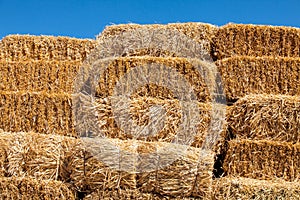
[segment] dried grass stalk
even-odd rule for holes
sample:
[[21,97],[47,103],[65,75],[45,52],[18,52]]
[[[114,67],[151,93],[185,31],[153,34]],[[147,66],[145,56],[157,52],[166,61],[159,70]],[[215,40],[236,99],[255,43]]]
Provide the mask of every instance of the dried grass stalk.
[[21,35],[10,35],[3,38],[0,43],[0,60],[10,61],[33,60],[84,60],[96,44],[95,40],[82,39],[78,39],[66,37],[41,36]]
[[236,56],[217,61],[216,64],[217,64],[222,76],[224,89],[227,97],[229,100],[241,98],[249,94],[275,94],[296,95],[300,94],[300,89],[299,81],[300,77],[299,73],[300,67],[300,58],[280,57],[270,57],[266,56],[262,57],[242,56]]
[[0,90],[5,91],[18,91],[23,90],[34,91],[61,92],[73,92],[73,81],[79,69],[81,62],[79,61],[59,61],[51,60],[53,61],[43,60],[34,61],[0,61]]
[[[216,31],[217,27],[210,24],[200,23],[172,23],[174,24],[161,25],[157,24],[151,25],[126,24],[107,26],[104,30],[98,37],[97,39],[104,39],[110,37],[115,36],[119,34],[132,31],[140,28],[159,29],[169,29],[178,31],[183,34],[195,40],[195,41],[203,44],[204,48],[207,52],[211,52],[211,46],[210,42],[214,32]],[[143,50],[137,50],[129,55],[135,56],[139,56],[150,55],[160,57],[171,56],[176,57],[177,55],[172,54],[175,52],[163,52],[158,49],[157,50],[151,49],[147,49]]]
[[280,180],[276,180],[268,181],[245,178],[223,177],[214,181],[213,188],[212,199],[215,200],[222,199],[226,200],[237,199],[249,199],[266,200],[264,199],[273,200],[277,199],[283,200],[287,199],[294,200],[300,199],[300,186],[299,182],[287,182]]
[[300,143],[300,137],[299,131],[300,123],[300,101],[299,96],[271,95],[250,95],[239,100],[229,109],[227,118],[228,128],[233,136],[234,137],[240,139],[253,139],[258,140],[262,139],[274,141],[284,141],[294,143]]
[[267,140],[260,140],[256,141],[252,140],[247,140],[232,140],[228,142],[228,148],[225,159],[223,165],[224,170],[226,175],[239,176],[249,178],[268,180],[279,178],[288,181],[295,181],[299,180],[300,176],[300,143],[292,144],[293,143],[271,141]]
[[296,28],[279,26],[252,25],[236,24],[227,24],[227,25],[220,27],[215,33],[213,40],[214,50],[214,54],[217,59],[221,59],[229,57],[238,55],[249,56],[272,56],[295,57],[300,57],[300,29]]
[[74,192],[69,189],[66,185],[59,181],[48,180],[46,181],[37,180],[30,178],[20,178],[12,177],[8,178],[0,177],[0,199],[18,199],[23,200],[27,199],[34,200],[38,200],[42,199],[47,200],[56,200],[61,199],[65,200],[76,199]]
[[0,94],[0,116],[1,114],[0,123],[0,127],[5,131],[10,131],[15,132],[24,131],[28,132],[31,131],[49,134],[56,134],[72,136],[76,136],[74,125],[72,118],[72,104],[70,95],[66,93],[57,93],[35,92],[22,91],[14,92],[8,92],[2,91]]

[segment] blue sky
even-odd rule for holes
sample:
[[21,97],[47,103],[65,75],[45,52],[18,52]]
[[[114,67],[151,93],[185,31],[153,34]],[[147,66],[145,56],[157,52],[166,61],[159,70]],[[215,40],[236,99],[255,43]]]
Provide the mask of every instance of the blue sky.
[[42,0],[0,0],[0,39],[9,34],[56,35],[61,35],[82,38],[94,38],[107,25],[133,22],[143,24],[181,22],[205,22],[217,25],[222,25],[231,22],[242,23],[265,24],[291,26],[300,27],[300,0],[250,0],[246,1],[240,0],[229,0],[225,1],[217,0],[161,0],[154,1],[138,0],[124,1],[118,0],[104,0],[100,1],[92,0],[64,0],[50,0],[46,1]]

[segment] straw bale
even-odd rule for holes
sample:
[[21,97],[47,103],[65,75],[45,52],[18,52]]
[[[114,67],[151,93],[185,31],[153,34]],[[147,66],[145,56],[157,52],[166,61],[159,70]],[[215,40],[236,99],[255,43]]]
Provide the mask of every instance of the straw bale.
[[[96,90],[96,96],[102,98],[110,96],[113,94],[117,82],[127,74],[130,74],[131,78],[125,79],[123,84],[127,84],[127,88],[124,85],[123,92],[130,91],[130,86],[136,85],[140,85],[141,76],[144,76],[147,81],[149,75],[156,77],[155,80],[160,83],[168,81],[169,84],[173,87],[182,87],[180,79],[185,78],[195,94],[198,101],[207,102],[210,98],[208,86],[210,84],[203,75],[207,75],[206,72],[210,65],[204,62],[190,63],[186,58],[167,58],[151,57],[145,56],[147,57],[130,57],[118,58],[112,61],[109,65],[105,62],[97,64],[95,70],[103,69],[104,71],[100,71],[101,75],[99,80],[99,84]],[[143,85],[134,91],[135,95],[143,95],[161,98],[174,98],[180,94],[172,94],[172,88],[163,87],[157,83],[151,84]],[[166,78],[162,72],[169,72],[168,76]],[[178,80],[177,85],[171,85],[176,80]],[[93,69],[92,71],[92,75],[96,73]],[[154,65],[158,66],[158,70]],[[176,72],[170,70],[176,70]]]
[[[217,28],[216,26],[210,24],[202,23],[195,23],[192,22],[188,23],[172,23],[164,25],[158,24],[145,25],[131,24],[123,24],[117,25],[107,26],[101,34],[96,39],[103,39],[115,36],[121,34],[136,30],[141,28],[154,29],[166,30],[168,29],[178,31],[183,34],[199,43],[202,43],[204,49],[209,53],[211,52],[211,44],[212,37]],[[179,56],[172,52],[168,52],[162,51],[158,49],[139,49],[131,52],[130,56],[139,56],[148,55],[160,57],[167,57],[169,56],[174,57]]]
[[0,199],[12,199],[29,200],[27,199],[34,200],[54,200],[62,199],[69,200],[76,199],[74,192],[69,189],[66,185],[59,181],[48,180],[40,181],[42,180],[37,180],[30,178],[24,178],[10,177],[8,178],[0,177]]
[[0,133],[0,137],[1,145],[6,156],[6,163],[3,167],[7,176],[22,177],[31,177],[41,180],[39,179],[49,180],[47,179],[56,180],[62,180],[60,174],[62,162],[65,158],[67,147],[66,149],[65,141],[66,139],[58,135],[47,135],[30,132],[25,133],[25,132],[12,133],[8,132]]
[[53,133],[58,134],[72,136],[76,136],[76,134],[74,126],[74,122],[72,120],[72,107],[71,96],[66,93],[57,93],[37,92],[19,91],[15,92],[1,91],[0,94],[0,116],[1,114],[0,123],[0,127],[5,131],[10,131],[14,132],[23,131],[31,131],[49,134]]
[[[130,108],[121,105],[115,108],[110,104],[112,103],[110,98],[97,100],[97,110],[100,111],[97,116],[99,121],[99,130],[101,130],[101,136],[112,138],[117,138],[125,140],[128,139],[136,139],[146,141],[173,142],[178,134],[186,134],[185,138],[192,138],[191,145],[197,147],[201,147],[202,144],[207,133],[211,117],[211,105],[196,102],[192,102],[196,105],[194,112],[199,113],[199,118],[195,125],[198,125],[195,135],[186,135],[189,134],[194,134],[184,130],[180,130],[179,126],[182,122],[183,113],[182,106],[177,99],[161,99],[149,97],[139,97],[131,99],[130,103]],[[129,122],[127,116],[121,117],[122,113],[126,112],[129,108],[129,115],[133,123],[133,124],[125,130],[120,127],[120,119],[124,119]],[[138,129],[141,131],[139,135],[132,135],[133,131],[130,129],[137,129],[142,127],[151,129],[148,135],[141,134],[144,130]],[[161,106],[162,111],[157,114],[158,110],[157,106]],[[113,112],[117,113],[114,116]],[[153,112],[155,115],[151,116]],[[86,126],[85,122],[84,126]],[[134,127],[139,126],[141,127]]]
[[238,176],[257,179],[268,180],[279,178],[288,181],[292,181],[299,180],[300,176],[300,143],[292,144],[293,143],[271,141],[267,140],[250,140],[244,139],[242,140],[232,140],[228,142],[228,148],[223,165],[224,170],[226,175]]
[[295,57],[300,57],[300,30],[297,28],[278,26],[255,25],[233,24],[228,24],[221,27],[215,32],[215,36],[213,39],[213,43],[214,55],[216,59],[220,59],[228,57],[240,55],[247,56],[272,56]]
[[223,59],[216,62],[220,71],[223,80],[223,84],[226,96],[230,100],[235,100],[250,94],[275,94],[296,95],[300,95],[300,87],[299,83],[300,77],[299,73],[300,67],[300,58],[282,57],[271,57],[265,56],[261,57],[245,56],[235,56],[233,57]]
[[0,90],[5,91],[18,91],[22,90],[35,91],[60,92],[73,92],[73,81],[76,76],[80,66],[82,62],[78,61],[62,61],[50,60],[52,61],[44,60],[32,60],[30,61],[0,61]]
[[169,147],[164,154],[160,154],[161,161],[158,161],[158,166],[156,170],[151,172],[146,172],[137,174],[137,183],[138,187],[142,192],[159,194],[163,196],[180,197],[182,198],[191,196],[200,197],[207,197],[210,193],[211,183],[212,179],[213,163],[214,153],[203,153],[200,149],[196,148],[188,148],[185,155],[183,155],[167,166],[162,168],[158,167],[164,162],[164,155],[166,160],[168,156],[172,159],[170,155],[176,151],[180,152],[180,145],[172,147]]
[[300,199],[300,186],[299,182],[288,182],[280,180],[272,181],[259,180],[247,178],[223,177],[214,181],[213,188],[213,194],[211,199],[216,200],[223,199],[225,200],[238,199],[249,200],[247,199],[267,200],[265,199],[272,200],[286,200],[284,199],[296,200]]
[[228,128],[233,136],[239,139],[253,139],[258,140],[263,139],[275,141],[284,141],[294,143],[300,143],[300,136],[299,132],[300,122],[299,116],[300,112],[300,101],[299,96],[277,95],[250,95],[239,100],[229,109],[227,118]]
[[[77,191],[86,192],[91,192],[97,189],[103,190],[106,189],[114,189],[119,188],[128,189],[132,189],[136,188],[136,177],[135,173],[125,172],[119,171],[111,167],[106,165],[103,161],[98,158],[93,156],[90,151],[87,151],[86,148],[81,141],[75,141],[74,145],[69,153],[67,158],[67,162],[65,162],[65,168],[66,172],[70,175],[70,181],[72,185]],[[111,153],[108,149],[107,152],[99,152],[104,159],[110,159]]]
[[43,36],[19,35],[8,35],[1,40],[0,45],[0,60],[10,61],[33,60],[84,60],[91,51],[96,45],[96,41],[87,39],[80,39],[65,37]]

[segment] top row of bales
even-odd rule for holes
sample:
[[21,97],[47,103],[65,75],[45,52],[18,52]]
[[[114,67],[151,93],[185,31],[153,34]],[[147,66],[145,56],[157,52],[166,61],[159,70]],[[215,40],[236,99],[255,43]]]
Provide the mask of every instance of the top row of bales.
[[[198,42],[203,42],[202,46],[211,56],[215,60],[236,56],[268,56],[291,57],[300,57],[300,29],[298,28],[276,26],[254,25],[229,24],[219,27],[208,24],[198,23],[184,23],[180,24],[156,25],[137,25],[133,24],[108,26],[97,38],[98,39],[111,37],[119,34],[137,29],[142,27],[146,27],[154,29],[169,29],[178,31]],[[0,43],[0,60],[12,61],[29,60],[85,60],[87,56],[97,44],[96,40],[79,39],[64,37],[19,35],[9,35],[2,39]],[[156,51],[155,56],[171,56],[167,53],[158,54]],[[139,55],[144,53],[139,53],[133,52],[132,55]]]

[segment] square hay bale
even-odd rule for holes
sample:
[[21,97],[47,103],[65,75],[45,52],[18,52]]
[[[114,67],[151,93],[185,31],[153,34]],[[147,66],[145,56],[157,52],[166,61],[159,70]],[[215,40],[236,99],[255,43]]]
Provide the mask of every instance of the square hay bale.
[[300,199],[300,186],[299,182],[288,182],[280,180],[275,180],[269,181],[252,179],[248,178],[230,177],[223,177],[214,181],[213,186],[213,191],[211,199],[216,200],[222,199],[226,200],[237,199],[257,199],[261,200],[268,199],[272,200],[279,199],[283,200],[286,199],[295,200]]
[[0,177],[0,199],[27,199],[36,200],[43,199],[47,200],[54,199],[71,200],[76,199],[75,193],[69,189],[66,185],[59,181],[48,180],[46,181],[36,180],[32,178],[28,178],[6,177]]
[[[214,153],[203,152],[198,148],[189,147],[185,153],[177,158],[172,158],[171,154],[172,155],[176,152],[180,153],[184,147],[179,145],[169,144],[168,149],[164,149],[164,154],[159,154],[160,160],[152,164],[156,165],[156,170],[137,174],[137,184],[140,191],[148,193],[153,193],[158,194],[162,196],[166,196],[182,198],[191,196],[204,198],[209,196],[210,194],[213,166]],[[168,162],[169,159],[175,159],[171,163],[164,167],[164,162]],[[147,168],[147,166],[143,166],[142,162],[140,166],[142,168]]]
[[0,61],[0,90],[5,91],[21,91],[23,90],[34,91],[61,92],[73,92],[73,81],[76,76],[80,66],[82,62],[78,61],[73,61],[39,60],[35,61]]
[[20,35],[9,35],[0,40],[0,60],[10,61],[33,60],[80,60],[80,61],[84,60],[91,51],[96,45],[96,40],[78,39],[66,37],[42,36]]
[[[150,25],[126,24],[107,26],[101,34],[96,38],[99,39],[105,40],[105,38],[113,37],[114,36],[136,30],[142,28],[155,29],[166,30],[170,29],[171,30],[177,31],[198,42],[202,44],[204,49],[208,52],[211,52],[211,41],[215,31],[216,31],[217,27],[213,25],[209,24],[201,23],[195,23],[189,22],[191,23],[174,23],[163,25],[158,24]],[[132,56],[140,56],[149,55],[161,57],[168,56],[177,56],[173,54],[175,52],[163,52],[157,48],[157,50],[153,49],[142,50],[136,51],[131,53]],[[137,38],[140,39],[142,38]]]
[[300,176],[300,143],[293,144],[293,143],[271,141],[267,140],[260,140],[256,141],[243,139],[244,140],[232,140],[228,142],[228,147],[225,158],[223,164],[223,168],[226,174],[232,176],[239,176],[247,178],[251,178],[265,180],[272,180],[278,178],[288,181],[295,181],[299,180]]
[[31,177],[39,180],[43,179],[44,180],[52,179],[50,180],[61,180],[61,166],[66,154],[66,149],[64,149],[64,138],[58,135],[46,135],[29,132],[27,133],[23,132],[15,133],[4,132],[0,134],[0,140],[7,158],[6,159],[5,171],[7,176],[18,177]]
[[236,24],[227,24],[227,25],[220,27],[215,33],[213,40],[213,48],[215,59],[221,59],[229,57],[238,55],[249,56],[269,56],[296,57],[300,57],[300,29],[297,28],[278,26],[252,25]]
[[300,83],[299,85],[300,76],[299,72],[300,68],[300,58],[282,57],[273,57],[265,56],[261,57],[247,56],[235,56],[233,57],[223,59],[216,62],[220,71],[223,81],[223,85],[227,99],[230,101],[238,99],[250,94],[273,94],[296,95],[300,95]]
[[72,104],[70,95],[66,93],[56,93],[36,92],[20,91],[16,92],[2,91],[0,94],[0,115],[2,116],[0,119],[0,128],[8,132],[17,132],[22,131],[31,132],[29,131],[51,134],[55,133],[56,134],[72,136],[76,136],[72,114]]
[[[204,81],[208,78],[203,76],[210,76],[210,63],[198,61],[191,63],[186,58],[165,58],[144,56],[142,57],[126,57],[118,58],[109,62],[98,63],[91,71],[92,75],[101,73],[102,75],[99,80],[99,84],[96,88],[96,97],[104,98],[112,95],[118,81],[122,85],[121,89],[123,93],[128,92],[133,96],[150,96],[160,98],[175,98],[183,94],[174,94],[175,89],[179,88],[178,92],[184,84],[181,80],[184,78],[192,89],[198,101],[202,102],[206,102],[210,100],[209,90],[210,84],[208,81]],[[155,78],[158,83],[156,84],[146,84],[140,80],[148,80],[150,76]],[[141,86],[132,91],[132,86],[141,85]],[[178,80],[175,85],[174,80]],[[169,85],[168,89],[165,85]]]
[[[192,133],[180,130],[180,125],[182,122],[183,113],[179,100],[173,99],[163,99],[148,97],[137,97],[131,99],[129,108],[120,106],[116,108],[112,106],[110,98],[101,99],[97,100],[97,109],[98,113],[99,128],[101,131],[101,136],[112,138],[118,138],[123,140],[130,139],[137,139],[142,141],[157,142],[175,142],[176,136],[180,135],[181,137],[190,138],[191,145],[195,147],[201,147],[206,136],[207,135],[211,117],[211,105],[202,103],[194,102],[195,106],[194,112],[199,113],[199,118],[197,122],[197,129],[194,136],[188,135]],[[129,114],[133,124],[125,130],[120,127],[119,120],[122,115],[117,113],[125,113],[129,109]],[[138,136],[129,131],[139,125],[142,128],[149,128],[153,131],[146,135],[141,134]],[[153,106],[162,106],[163,112],[153,117],[150,110],[158,108]],[[151,125],[160,120],[163,120],[154,127]],[[82,123],[84,127],[87,124]],[[125,120],[130,120],[126,118]]]
[[227,117],[228,127],[233,138],[242,139],[266,140],[296,143],[300,143],[300,130],[299,132],[300,122],[299,116],[300,114],[300,101],[299,96],[279,95],[250,95],[239,100],[229,109]]
[[[75,190],[83,192],[92,192],[97,190],[116,189],[136,189],[136,177],[135,173],[126,172],[120,171],[109,166],[105,163],[99,158],[92,154],[90,149],[97,151],[98,146],[89,146],[90,150],[87,150],[87,144],[84,144],[82,140],[78,139],[76,140],[72,140],[69,144],[69,150],[65,161],[64,162],[64,167],[63,174],[67,175],[72,186]],[[108,149],[107,152],[101,152],[99,157],[110,160],[114,158],[110,158],[112,154]]]

